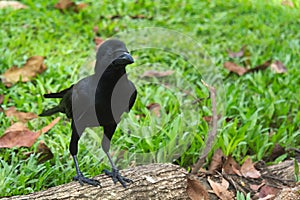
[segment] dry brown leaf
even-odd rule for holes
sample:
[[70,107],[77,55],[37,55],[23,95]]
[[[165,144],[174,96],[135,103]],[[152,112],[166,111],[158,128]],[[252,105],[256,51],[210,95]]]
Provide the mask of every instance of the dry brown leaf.
[[78,13],[79,12],[88,6],[88,4],[84,3],[80,3],[78,4],[74,7],[74,11]]
[[[212,122],[213,118],[214,117],[210,115],[208,116],[203,116],[202,119],[209,123]],[[218,114],[217,118],[218,116],[218,120],[222,118],[222,115],[220,114]],[[229,122],[227,120],[230,118],[225,118],[226,122]]]
[[208,170],[209,173],[214,174],[216,170],[217,171],[221,169],[223,163],[224,155],[221,149],[217,149],[214,153],[213,157]]
[[156,117],[160,117],[161,116],[160,111],[160,107],[161,109],[160,104],[156,103],[150,103],[150,104],[146,106],[149,111],[151,111],[151,113],[153,113]]
[[244,75],[244,74],[249,70],[236,64],[232,62],[228,62],[230,61],[224,63],[224,67],[227,69],[231,72],[238,74],[240,76]]
[[47,132],[57,123],[58,123],[58,122],[60,119],[60,117],[58,117],[54,119],[51,123],[44,127],[40,130],[40,133],[43,134]]
[[292,1],[288,0],[282,0],[281,4],[285,6],[287,6],[293,8],[294,7],[294,3]]
[[99,27],[98,26],[94,26],[93,28],[93,32],[96,33],[98,33],[99,29]]
[[23,4],[17,1],[0,1],[0,9],[9,8],[16,9],[14,10],[21,9],[27,8],[28,7]]
[[251,73],[256,72],[258,71],[267,69],[271,64],[272,60],[269,60],[267,61],[261,65],[259,65],[253,68],[249,69],[242,67],[232,62],[226,62],[224,63],[224,67],[230,71],[231,72],[238,74],[240,76],[241,76],[247,73]]
[[51,129],[60,119],[58,116],[55,120],[53,120],[50,124],[43,128],[39,131],[35,132],[28,129],[23,123],[19,122],[16,123],[6,129],[3,136],[0,137],[0,148],[4,148],[21,147],[31,147],[40,135],[41,134],[45,133]]
[[29,112],[23,112],[17,111],[15,107],[9,107],[5,112],[6,116],[9,117],[15,117],[18,121],[23,122],[23,123],[35,118],[37,118],[37,115],[35,113]]
[[95,49],[97,50],[104,41],[101,37],[95,37],[94,40],[94,42],[96,45]]
[[257,185],[254,184],[250,184],[250,188],[254,191],[256,192],[257,191],[264,185],[265,185],[265,180],[263,180],[261,184]]
[[267,61],[262,64],[250,69],[248,69],[247,73],[257,72],[258,71],[267,69],[271,64],[272,60],[271,59]]
[[69,0],[60,0],[53,6],[56,8],[63,11],[64,10],[65,10],[72,7],[76,5],[73,1]]
[[145,71],[142,76],[143,77],[163,77],[168,76],[173,74],[175,72],[172,70],[162,71],[148,70],[150,71]]
[[275,188],[267,185],[263,185],[265,186],[261,187],[259,194],[259,198],[261,199],[265,198],[263,199],[273,199],[273,197],[277,196],[277,195],[280,190],[281,189]]
[[211,116],[203,116],[202,119],[209,123],[213,121],[212,120],[213,116],[209,115]]
[[40,141],[40,143],[38,145],[37,149],[37,153],[39,153],[38,162],[38,163],[42,163],[53,158],[53,154],[50,149],[44,142],[45,141]]
[[234,194],[230,191],[228,190],[229,184],[230,183],[223,178],[221,183],[214,182],[209,176],[207,179],[215,194],[222,200],[230,200],[234,199]]
[[277,73],[285,73],[287,72],[287,68],[283,65],[283,63],[278,60],[275,60],[271,65],[271,69]]
[[246,161],[242,165],[240,170],[242,175],[246,178],[260,178],[261,176],[260,172],[255,169],[254,164],[254,162],[253,164],[251,158],[248,157]]
[[187,179],[187,188],[186,188],[188,196],[189,196],[191,200],[209,200],[209,196],[207,191],[205,187],[196,179],[191,177],[192,176],[188,176]]
[[231,58],[239,58],[244,56],[244,51],[246,47],[246,45],[245,45],[237,52],[232,52],[232,51],[228,49],[227,52],[228,52],[228,56]]
[[240,171],[240,167],[238,163],[233,159],[231,155],[226,159],[226,160],[223,166],[224,172],[227,174],[236,174],[240,176],[242,176]]
[[73,11],[78,12],[82,10],[83,8],[87,7],[87,4],[83,3],[76,4],[76,3],[70,0],[59,0],[54,6],[55,8],[61,10],[59,11],[64,11],[69,9],[73,9]]
[[32,80],[30,79],[36,76],[36,75],[41,73],[46,70],[46,67],[43,62],[44,61],[44,57],[40,56],[31,56],[26,62],[23,67],[19,68],[15,66],[12,67],[6,71],[5,72],[3,75],[2,82],[8,87],[12,86],[12,84],[18,82],[20,79],[21,77],[22,82],[26,82]]
[[4,134],[1,138],[0,136],[0,148],[4,148],[21,147],[31,147],[39,136],[40,136],[40,133],[34,132],[28,129],[23,123],[19,122],[17,122],[5,130]]

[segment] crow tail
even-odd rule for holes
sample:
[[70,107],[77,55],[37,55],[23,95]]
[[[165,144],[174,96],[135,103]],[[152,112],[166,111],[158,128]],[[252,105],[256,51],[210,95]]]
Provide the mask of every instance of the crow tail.
[[73,84],[71,87],[56,93],[44,94],[44,97],[47,98],[63,98],[63,97],[67,92],[73,88]]
[[44,94],[44,98],[62,98],[64,94],[58,93],[52,93],[48,94]]
[[44,111],[40,114],[38,115],[41,116],[49,116],[56,113],[61,112],[60,106],[55,106],[57,107],[54,107],[50,109]]

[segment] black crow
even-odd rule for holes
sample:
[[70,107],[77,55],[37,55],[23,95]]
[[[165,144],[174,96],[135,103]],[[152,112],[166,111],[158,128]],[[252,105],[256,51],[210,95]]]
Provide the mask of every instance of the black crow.
[[99,48],[95,67],[94,74],[83,79],[69,88],[57,93],[45,94],[44,98],[61,98],[60,104],[53,108],[42,112],[39,116],[48,116],[58,112],[65,113],[71,121],[72,134],[70,144],[70,152],[73,157],[77,175],[73,178],[82,184],[85,183],[97,186],[100,185],[99,181],[84,177],[80,170],[76,156],[78,151],[78,142],[82,134],[86,127],[91,127],[102,126],[104,130],[102,142],[102,147],[108,158],[112,167],[112,171],[105,170],[106,174],[112,177],[115,184],[118,180],[126,188],[126,182],[131,183],[130,179],[121,176],[112,159],[109,153],[111,139],[117,126],[121,119],[121,115],[125,112],[129,112],[135,101],[137,94],[134,84],[127,78],[125,66],[134,62],[125,45],[121,40],[111,39],[104,42]]

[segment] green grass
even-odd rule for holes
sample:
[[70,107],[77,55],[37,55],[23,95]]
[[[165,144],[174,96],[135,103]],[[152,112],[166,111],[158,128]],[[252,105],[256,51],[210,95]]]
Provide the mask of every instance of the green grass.
[[[234,120],[220,123],[218,137],[213,149],[221,148],[226,155],[232,154],[238,162],[242,162],[248,154],[255,161],[267,158],[276,142],[286,148],[300,148],[300,102],[299,98],[300,90],[299,54],[300,50],[299,16],[299,5],[295,2],[296,8],[281,6],[280,1],[242,1],[232,0],[224,2],[220,0],[204,1],[193,0],[184,2],[175,0],[169,1],[113,1],[89,1],[89,6],[80,13],[69,12],[63,13],[53,8],[56,1],[39,1],[23,0],[30,9],[18,10],[0,10],[0,67],[0,74],[14,65],[20,66],[25,63],[26,59],[34,55],[46,56],[47,70],[31,82],[19,83],[8,89],[0,82],[0,94],[5,94],[3,109],[14,106],[20,111],[40,113],[43,109],[53,106],[58,101],[42,99],[42,94],[49,92],[53,92],[66,88],[92,70],[89,64],[95,54],[93,39],[95,35],[92,27],[99,26],[97,35],[105,39],[117,34],[126,41],[137,62],[127,68],[131,79],[136,84],[138,91],[138,98],[132,111],[124,116],[112,141],[111,151],[120,168],[125,168],[134,163],[141,164],[156,162],[176,162],[187,169],[197,160],[200,149],[204,146],[209,126],[201,117],[212,114],[210,100],[205,100],[209,93],[201,83],[201,78],[212,84],[218,79],[218,107],[224,115]],[[0,149],[0,196],[9,196],[37,191],[72,181],[75,171],[68,149],[71,134],[68,119],[64,118],[47,133],[41,136],[37,141],[44,140],[54,154],[54,158],[42,164],[38,164],[38,157],[35,153],[28,158],[23,153],[36,150],[37,144],[30,148]],[[228,73],[222,66],[228,59],[226,49],[237,51],[245,43],[250,52],[252,66],[256,66],[271,58],[281,60],[288,68],[288,74],[275,74],[268,69],[241,77],[231,76],[225,79]],[[102,128],[88,129],[80,141],[78,157],[81,169],[87,176],[93,176],[101,173],[104,168],[109,167],[108,161],[101,148]],[[175,73],[167,78],[140,78],[141,74],[147,70],[164,70],[174,69]],[[26,125],[33,130],[38,130],[49,123],[57,116],[32,120]],[[153,102],[161,104],[161,117],[157,118],[147,110],[146,106]],[[12,121],[0,113],[1,124],[0,135],[11,125]],[[186,90],[198,98],[205,98],[198,104],[193,104],[194,98],[190,95],[186,95]],[[141,28],[150,28],[155,31],[143,37]],[[144,15],[145,18],[135,19],[129,16]],[[109,17],[117,15],[121,17],[113,19]],[[137,115],[145,116],[138,120]]]

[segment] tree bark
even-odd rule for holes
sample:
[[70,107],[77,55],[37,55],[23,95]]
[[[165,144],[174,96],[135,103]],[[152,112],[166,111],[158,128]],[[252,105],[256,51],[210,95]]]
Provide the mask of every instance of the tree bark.
[[[213,190],[207,182],[207,175],[195,177],[197,179],[191,179],[186,170],[176,165],[170,164],[150,164],[119,171],[122,175],[133,180],[133,183],[128,185],[126,189],[122,187],[120,183],[114,184],[111,178],[103,174],[93,177],[101,182],[101,187],[96,187],[87,185],[81,186],[78,182],[74,182],[50,188],[46,190],[26,195],[0,198],[6,200],[11,199],[18,200],[45,199],[49,200],[54,199],[89,199],[114,200],[127,199],[131,200],[136,199],[140,200],[157,199],[167,200],[170,199],[180,199],[185,200],[190,198],[194,200],[219,199],[215,194],[206,192]],[[267,183],[271,181],[273,187],[276,185],[281,191],[278,197],[274,198],[277,200],[281,199],[288,200],[300,199],[299,191],[300,189],[300,184],[293,181],[294,171],[294,161],[285,161],[279,164],[262,168],[260,170]],[[249,192],[253,191],[246,186],[252,184],[248,178],[244,178],[236,175],[231,175],[239,178],[244,184],[241,188],[245,189]],[[236,181],[236,185],[241,181]]]
[[27,199],[61,199],[100,199],[107,200],[112,199],[116,200],[123,199],[137,199],[141,200],[146,199],[189,199],[186,191],[187,181],[187,174],[186,170],[178,166],[170,164],[150,164],[129,169],[121,170],[120,173],[124,176],[133,180],[133,183],[128,185],[126,189],[122,187],[120,183],[114,184],[111,178],[103,174],[93,177],[101,182],[101,187],[96,187],[87,185],[81,186],[78,182],[74,182],[50,188],[46,190],[26,195],[9,197],[4,199],[24,200]]

